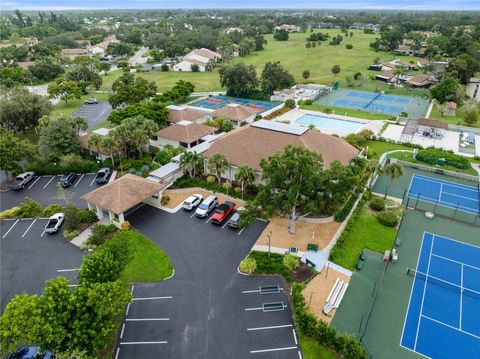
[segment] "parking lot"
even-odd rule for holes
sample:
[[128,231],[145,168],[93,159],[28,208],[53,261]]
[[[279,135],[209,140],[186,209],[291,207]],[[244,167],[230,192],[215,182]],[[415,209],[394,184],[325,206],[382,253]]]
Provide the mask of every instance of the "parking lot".
[[[283,289],[283,279],[277,276],[245,276],[238,273],[236,269],[267,224],[260,221],[242,231],[232,229],[225,225],[220,226],[210,223],[209,218],[201,219],[193,216],[193,212],[179,211],[173,215],[149,206],[143,206],[127,215],[126,219],[168,253],[172,260],[175,270],[174,277],[158,283],[135,284],[132,288],[134,302],[126,307],[125,314],[115,350],[115,358],[149,358],[153,357],[186,358],[301,358],[300,348],[294,330],[290,305]],[[273,286],[279,289],[273,293],[265,294],[259,292],[260,286]]]
[[96,104],[84,104],[77,109],[71,116],[73,117],[78,116],[84,117],[87,120],[88,126],[87,130],[91,130],[100,125],[103,121],[107,119],[109,115],[112,111],[111,105],[107,102],[100,101]]
[[74,285],[76,281],[76,273],[82,261],[83,254],[76,246],[64,240],[61,233],[51,235],[43,232],[48,219],[16,219],[12,220],[5,220],[0,222],[0,237],[1,253],[0,260],[1,280],[0,291],[1,311],[3,311],[8,301],[16,295],[25,291],[29,294],[38,294],[42,292],[46,281],[59,275],[66,277]]
[[[16,191],[12,190],[0,193],[0,207],[2,211],[17,206],[28,197],[38,201],[45,206],[54,203],[65,205],[65,200],[58,197],[57,193],[58,191],[56,186],[62,175],[47,175],[45,176],[37,176],[32,180],[28,184],[23,190]],[[96,173],[91,173],[87,174],[78,174],[77,178],[73,184],[67,190],[72,193],[72,197],[68,201],[82,207],[86,207],[86,202],[80,199],[82,195],[98,188],[98,186],[95,181]]]

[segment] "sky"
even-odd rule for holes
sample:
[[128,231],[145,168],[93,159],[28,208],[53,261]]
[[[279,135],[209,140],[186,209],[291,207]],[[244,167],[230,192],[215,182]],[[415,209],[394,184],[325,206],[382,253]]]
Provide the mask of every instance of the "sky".
[[268,8],[273,9],[290,8],[351,9],[422,10],[480,10],[480,0],[399,0],[393,1],[383,0],[299,0],[295,1],[287,0],[239,0],[235,1],[215,0],[100,0],[92,1],[74,0],[0,0],[0,10],[7,10],[19,9],[24,10],[60,10],[83,9],[143,9],[182,8]]

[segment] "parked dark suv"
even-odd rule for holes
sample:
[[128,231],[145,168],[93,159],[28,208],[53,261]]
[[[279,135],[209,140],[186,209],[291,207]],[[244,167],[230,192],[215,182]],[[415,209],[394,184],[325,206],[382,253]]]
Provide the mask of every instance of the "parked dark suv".
[[68,187],[72,185],[77,177],[77,174],[72,172],[71,173],[65,174],[61,177],[60,182],[63,187]]

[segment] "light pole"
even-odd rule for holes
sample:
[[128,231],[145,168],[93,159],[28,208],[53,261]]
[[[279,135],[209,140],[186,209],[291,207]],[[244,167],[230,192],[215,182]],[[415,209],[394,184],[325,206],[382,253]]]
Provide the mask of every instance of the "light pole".
[[267,234],[268,242],[268,257],[270,261],[271,254],[270,256],[271,252],[271,238],[272,232],[270,229],[268,236]]

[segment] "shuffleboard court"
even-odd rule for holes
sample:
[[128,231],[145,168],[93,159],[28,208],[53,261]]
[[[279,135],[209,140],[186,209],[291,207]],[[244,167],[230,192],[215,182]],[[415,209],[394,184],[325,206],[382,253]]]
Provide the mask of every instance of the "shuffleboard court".
[[476,214],[480,213],[480,193],[478,188],[441,180],[434,178],[413,174],[408,193],[408,197],[464,211],[469,213]]
[[401,341],[402,346],[424,356],[435,359],[460,358],[477,358],[480,351],[480,247],[475,246],[430,233],[425,231],[423,238],[416,270],[409,269],[408,273],[415,277],[413,284]]

